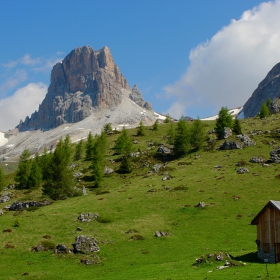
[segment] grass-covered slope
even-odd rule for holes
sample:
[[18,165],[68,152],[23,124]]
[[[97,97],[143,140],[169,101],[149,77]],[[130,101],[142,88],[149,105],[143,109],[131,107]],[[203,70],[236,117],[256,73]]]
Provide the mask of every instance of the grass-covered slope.
[[[149,141],[155,144],[166,143],[166,135],[170,124],[161,124],[158,131],[153,131],[146,127],[146,136],[136,136],[136,130],[129,130],[130,135],[139,141],[132,147],[148,153],[133,160],[133,172],[125,175],[114,173],[104,177],[103,187],[98,189],[92,188],[93,184],[89,167],[90,163],[82,160],[77,163],[76,172],[82,172],[81,184],[87,186],[87,195],[54,202],[51,206],[42,207],[34,211],[6,212],[0,218],[0,279],[192,279],[267,279],[266,267],[256,259],[256,227],[249,224],[254,217],[270,199],[280,200],[279,178],[280,168],[279,164],[269,163],[269,168],[249,161],[252,156],[259,156],[269,159],[269,152],[279,145],[280,134],[273,132],[280,127],[279,116],[275,115],[263,120],[257,118],[241,120],[243,132],[248,134],[253,130],[271,131],[254,136],[257,145],[238,150],[224,151],[201,151],[189,154],[183,158],[169,160],[168,158],[154,157],[157,147],[147,150]],[[101,264],[87,266],[80,261],[88,256],[78,254],[53,254],[53,250],[42,252],[32,252],[32,247],[46,240],[44,236],[52,236],[48,241],[56,245],[61,243],[71,248],[76,236],[81,234],[94,237],[98,240],[100,249],[99,256]],[[217,262],[210,261],[197,265],[193,265],[200,256],[227,251],[232,257],[234,263],[247,264],[216,271],[217,265],[223,265],[225,261]],[[119,165],[118,156],[113,154],[112,148],[118,135],[108,136],[110,144],[106,157],[106,165],[116,170]],[[14,200],[41,200],[41,191],[26,193],[22,191],[13,191],[15,195]],[[81,212],[99,213],[100,219],[85,223],[80,222],[77,218]],[[280,277],[279,264],[268,266],[269,278],[274,279]],[[242,162],[250,172],[246,174],[237,174],[236,162]],[[168,162],[159,172],[149,172],[155,163],[161,163]],[[155,231],[163,231],[169,234],[163,237],[154,237]],[[215,121],[205,123],[207,130],[214,129]],[[205,208],[193,207],[200,202],[207,204]],[[163,181],[168,172],[171,179]],[[83,228],[82,232],[75,231],[79,227]],[[11,202],[0,205],[1,209]],[[1,232],[10,228],[12,232]],[[143,166],[147,161],[150,167]],[[15,222],[19,222],[19,226],[15,227]],[[222,141],[217,141],[217,148]]]

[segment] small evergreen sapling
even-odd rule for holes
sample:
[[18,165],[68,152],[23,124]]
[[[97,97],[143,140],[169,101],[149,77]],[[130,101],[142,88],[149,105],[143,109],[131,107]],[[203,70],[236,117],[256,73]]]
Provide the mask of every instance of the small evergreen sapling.
[[233,126],[233,121],[232,117],[229,112],[227,108],[228,107],[222,107],[220,111],[219,110],[219,115],[216,121],[216,128],[215,126],[217,136],[220,140],[221,139],[222,131],[223,131],[225,127],[232,128]]
[[145,129],[142,121],[140,121],[139,126],[137,130],[137,136],[144,136],[145,134]]

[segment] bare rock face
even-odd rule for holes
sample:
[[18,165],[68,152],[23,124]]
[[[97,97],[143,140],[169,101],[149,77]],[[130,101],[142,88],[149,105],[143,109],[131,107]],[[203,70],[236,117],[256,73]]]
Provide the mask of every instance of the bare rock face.
[[[103,109],[114,108],[118,106],[122,101],[124,91],[131,91],[127,81],[121,73],[118,67],[115,63],[108,47],[103,47],[100,51],[95,51],[88,45],[83,47],[79,47],[70,52],[64,59],[53,67],[51,75],[51,83],[45,98],[39,107],[39,110],[34,112],[30,118],[26,117],[25,122],[21,121],[17,128],[21,131],[36,129],[49,129],[54,128],[65,123],[73,123],[81,121],[91,115],[93,108]],[[140,92],[132,90],[131,95],[131,99],[137,99],[137,104],[144,108],[151,109],[150,104],[144,101]]]
[[244,115],[245,118],[250,117],[252,117],[258,114],[261,108],[262,104],[262,103],[266,102],[269,97],[272,100],[280,97],[280,63],[278,63],[271,69],[263,81],[259,84],[257,88],[253,93],[252,95],[245,104],[242,111]]
[[141,107],[142,107],[148,110],[152,110],[152,106],[151,106],[150,102],[145,102],[140,91],[138,90],[137,85],[133,85],[135,86],[133,87],[130,95],[129,96],[131,100],[135,102],[135,103]]

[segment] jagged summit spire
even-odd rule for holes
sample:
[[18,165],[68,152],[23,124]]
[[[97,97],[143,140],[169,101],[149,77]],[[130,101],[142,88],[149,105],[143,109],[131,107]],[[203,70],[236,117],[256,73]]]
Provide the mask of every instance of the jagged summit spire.
[[147,109],[151,109],[151,105],[144,101],[141,94],[137,88],[132,91],[117,65],[115,64],[109,48],[105,46],[96,52],[91,46],[82,46],[74,49],[60,62],[54,65],[51,74],[51,82],[45,98],[39,107],[38,112],[34,112],[30,118],[26,117],[25,121],[20,123],[17,127],[20,131],[35,129],[51,129],[65,123],[79,122],[92,114],[94,108],[102,109],[115,108],[121,104],[123,97],[123,91],[128,91],[127,96],[131,96],[132,101],[135,95],[140,102],[135,101],[138,105]]

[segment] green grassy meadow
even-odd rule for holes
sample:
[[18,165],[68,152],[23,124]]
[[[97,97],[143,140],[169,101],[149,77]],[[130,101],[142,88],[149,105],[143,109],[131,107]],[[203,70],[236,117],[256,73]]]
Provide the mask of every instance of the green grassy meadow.
[[[159,124],[159,131],[152,131],[149,127],[145,128],[146,136],[136,136],[136,129],[129,130],[130,136],[140,142],[132,147],[147,153],[133,160],[133,172],[125,175],[113,173],[104,177],[101,189],[93,188],[88,161],[78,161],[74,172],[83,172],[80,184],[87,186],[87,195],[56,201],[51,205],[32,211],[4,211],[4,215],[0,216],[0,279],[155,279],[280,279],[280,264],[268,264],[268,276],[265,265],[257,260],[256,227],[248,224],[269,200],[280,200],[280,181],[277,177],[280,173],[280,165],[272,163],[267,167],[248,161],[253,156],[261,156],[269,160],[269,152],[279,145],[280,135],[273,132],[280,127],[279,115],[274,115],[262,120],[256,118],[241,120],[243,132],[247,134],[253,130],[271,131],[252,137],[258,145],[238,150],[222,151],[198,151],[178,159],[173,159],[156,156],[157,144],[166,142],[166,135],[170,124]],[[71,248],[76,236],[81,234],[95,237],[98,241],[101,264],[89,265],[82,264],[80,260],[88,256],[77,254],[54,254],[52,250],[44,252],[33,252],[32,247],[41,243],[46,235],[52,236],[50,240],[56,245],[61,243]],[[236,262],[247,265],[234,266],[221,270],[216,270],[216,266],[223,265],[225,261],[199,264],[195,260],[202,255],[220,252],[228,252]],[[106,165],[116,170],[120,163],[112,148],[118,135],[108,136],[110,144],[106,157]],[[43,197],[40,191],[28,192],[14,190],[14,200],[39,200]],[[106,222],[102,223],[95,220],[85,224],[76,219],[81,212],[98,213]],[[245,163],[250,172],[246,174],[237,174],[236,163],[241,161]],[[158,172],[149,172],[155,163],[169,162]],[[215,121],[204,122],[207,131],[214,128]],[[155,231],[164,231],[170,235],[162,237],[154,237]],[[12,183],[13,177],[12,171],[3,169]],[[205,208],[193,207],[200,202],[207,204]],[[167,172],[170,176],[171,180],[161,181]],[[147,150],[149,141],[154,143],[155,148]],[[12,202],[0,204],[1,209]],[[132,237],[136,235],[141,237],[140,241]],[[216,144],[217,148],[223,141],[219,140]],[[82,232],[75,231],[79,227],[83,228]],[[18,227],[14,227],[16,221],[20,222]],[[2,232],[10,228],[13,232]],[[149,168],[143,165],[147,160]],[[214,167],[221,164],[221,168]]]

